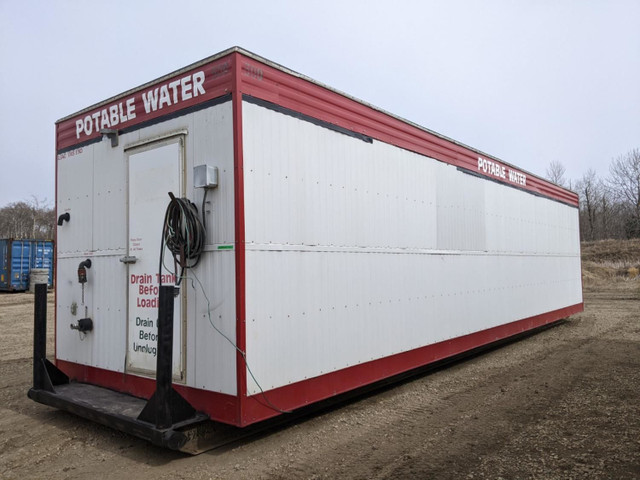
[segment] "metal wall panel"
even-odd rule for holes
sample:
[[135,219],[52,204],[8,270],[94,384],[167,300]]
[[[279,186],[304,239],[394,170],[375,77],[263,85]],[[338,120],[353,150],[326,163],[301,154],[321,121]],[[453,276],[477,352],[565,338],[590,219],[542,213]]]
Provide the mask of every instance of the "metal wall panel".
[[[70,324],[76,323],[78,319],[83,318],[85,314],[82,296],[81,286],[78,282],[77,273],[78,264],[81,260],[76,256],[65,257],[59,251],[57,260],[56,283],[56,358],[70,361],[95,366],[92,356],[94,337],[81,336],[78,332],[70,329]],[[87,287],[85,289],[85,304],[89,315],[93,315],[93,304]],[[111,325],[118,330],[118,318]],[[87,272],[88,279],[92,272]],[[113,347],[117,347],[114,343]]]
[[[92,268],[86,270],[88,280],[84,289],[84,304],[82,300],[82,285],[78,283],[76,273],[80,259],[76,257],[66,258],[58,258],[58,272],[56,322],[56,356],[60,359],[120,372],[124,372],[126,348],[126,325],[123,320],[126,316],[127,285],[122,270],[126,267],[118,260],[120,256],[106,255],[92,255]],[[92,317],[94,329],[92,333],[82,334],[75,330],[70,330],[70,324],[75,324],[80,318]]]
[[[187,356],[188,384],[194,387],[235,395],[237,391],[236,368],[236,352],[234,346],[236,339],[235,290],[235,252],[231,250],[213,250],[205,253],[196,273],[198,280],[189,280],[186,284],[190,301],[187,317],[191,320],[187,333],[190,349]],[[188,354],[195,351],[195,355]]]
[[[371,144],[244,102],[244,154],[248,160],[245,166],[246,240],[248,244],[307,245],[341,247],[396,248],[436,248],[436,176],[437,162],[427,162],[419,155],[377,142]],[[405,168],[398,168],[400,158]]]
[[[582,302],[577,222],[577,209],[465,173],[452,166],[376,141],[369,143],[247,102],[243,104],[243,141],[245,174],[247,359],[262,389],[271,389],[344,368]],[[248,375],[248,393],[260,391]]]
[[462,174],[456,167],[442,163],[437,163],[436,183],[437,197],[437,218],[436,222],[438,239],[437,248],[441,250],[453,250],[482,251],[486,250],[486,230],[484,185],[486,181],[474,176]]
[[61,226],[57,226],[56,246],[58,254],[88,252],[92,251],[93,235],[93,191],[94,187],[93,164],[93,153],[95,146],[91,145],[75,151],[59,155],[57,161],[57,215],[67,212],[70,214],[70,221],[65,223]]
[[[579,260],[571,257],[540,257],[525,255],[464,254],[319,252],[315,251],[247,251],[247,315],[247,352],[249,364],[262,387],[269,389],[350,366],[456,337],[581,302]],[[250,382],[250,392],[259,391]]]
[[127,192],[128,174],[127,157],[124,153],[124,146],[128,136],[124,135],[115,149],[108,140],[92,145],[93,157],[93,214],[91,219],[93,235],[93,250],[122,256],[126,255],[127,241]]
[[[200,265],[194,270],[212,303],[212,316],[217,316],[222,331],[235,343],[235,259],[233,250],[218,250],[219,246],[234,247],[234,203],[232,110],[230,101],[121,135],[116,148],[107,140],[93,144],[72,155],[66,154],[58,160],[58,212],[71,211],[71,221],[58,228],[57,313],[57,358],[114,371],[123,371],[127,337],[127,266],[119,260],[126,254],[128,214],[127,210],[128,172],[126,148],[180,131],[184,133],[186,158],[185,177],[188,196],[201,209],[203,190],[193,188],[193,166],[207,163],[219,168],[219,187],[209,192],[206,205],[207,243]],[[187,362],[186,385],[235,395],[235,351],[228,341],[213,329],[206,318],[206,302],[197,282],[189,280],[182,283],[187,290],[187,327],[186,338]],[[84,258],[92,258],[93,265],[88,271],[88,282],[85,286],[85,302],[96,330],[82,337],[68,326],[82,316],[81,287],[77,280],[77,266]],[[74,317],[70,311],[74,301],[78,306],[78,314]],[[158,242],[163,226],[158,225]]]
[[188,162],[187,181],[187,191],[193,192],[191,197],[200,210],[204,190],[193,188],[192,168],[197,165],[206,164],[217,166],[219,171],[219,187],[208,191],[205,210],[207,234],[205,251],[199,265],[194,272],[204,289],[204,293],[197,280],[188,280],[185,285],[188,300],[187,313],[187,385],[232,395],[237,393],[236,372],[236,352],[231,342],[236,343],[235,251],[231,249],[235,243],[234,164],[232,106],[230,102],[193,114],[186,139],[186,149]]

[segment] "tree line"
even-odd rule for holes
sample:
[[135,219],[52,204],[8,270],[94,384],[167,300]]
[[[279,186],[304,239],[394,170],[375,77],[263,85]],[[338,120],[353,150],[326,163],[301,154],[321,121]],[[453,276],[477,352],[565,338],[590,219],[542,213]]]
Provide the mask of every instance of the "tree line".
[[50,240],[54,238],[56,221],[55,215],[55,211],[46,200],[40,200],[35,197],[28,201],[22,201],[10,203],[0,209],[0,238]]
[[609,175],[605,178],[600,178],[593,169],[587,170],[579,179],[567,181],[565,177],[565,168],[559,161],[551,162],[546,171],[546,176],[550,181],[575,191],[579,196],[580,238],[584,241],[607,239],[619,239],[640,238],[640,149],[633,149],[628,152],[612,160],[609,166]]

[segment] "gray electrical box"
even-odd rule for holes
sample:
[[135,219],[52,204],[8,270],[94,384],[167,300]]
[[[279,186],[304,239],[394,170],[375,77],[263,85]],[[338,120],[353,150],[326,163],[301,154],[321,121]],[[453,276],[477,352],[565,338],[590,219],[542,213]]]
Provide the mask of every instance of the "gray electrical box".
[[214,188],[218,186],[218,169],[217,167],[204,164],[205,165],[194,166],[194,188]]

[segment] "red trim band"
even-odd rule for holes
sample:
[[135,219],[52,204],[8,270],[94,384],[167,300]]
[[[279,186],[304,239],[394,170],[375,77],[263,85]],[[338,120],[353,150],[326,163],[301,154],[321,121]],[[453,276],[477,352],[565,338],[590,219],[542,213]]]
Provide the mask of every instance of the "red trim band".
[[236,344],[237,348],[236,357],[236,365],[238,401],[238,416],[242,427],[242,416],[247,389],[245,360],[241,352],[245,352],[246,346],[246,338],[245,265],[245,244],[244,189],[242,117],[242,95],[238,64],[240,56],[235,52],[231,57],[233,76],[233,90],[232,94],[234,158],[234,171],[235,247],[236,303]]
[[[55,365],[68,375],[71,380],[100,386],[142,398],[149,399],[155,390],[155,380],[150,378],[142,377],[79,364],[58,359]],[[198,389],[174,383],[173,387],[197,410],[206,413],[213,420],[234,425],[238,425],[237,410],[237,398],[231,395]]]

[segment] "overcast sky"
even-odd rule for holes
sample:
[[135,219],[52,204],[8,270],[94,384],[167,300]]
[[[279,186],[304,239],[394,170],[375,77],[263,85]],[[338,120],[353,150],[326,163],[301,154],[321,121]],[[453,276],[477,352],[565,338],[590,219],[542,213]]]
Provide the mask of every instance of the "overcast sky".
[[564,163],[569,178],[578,178],[590,167],[605,177],[611,159],[640,146],[640,0],[472,1],[238,1],[36,1],[0,0],[0,205],[36,197],[54,202],[54,124],[57,119],[223,50],[238,45],[335,88],[541,176],[551,161]]

